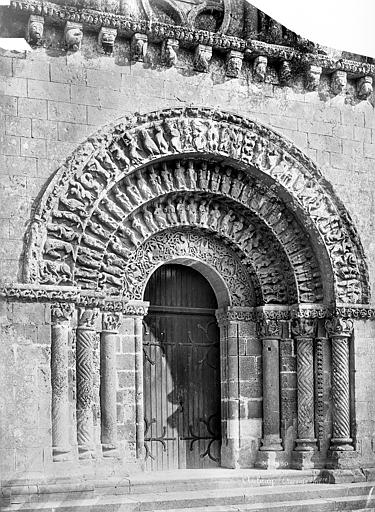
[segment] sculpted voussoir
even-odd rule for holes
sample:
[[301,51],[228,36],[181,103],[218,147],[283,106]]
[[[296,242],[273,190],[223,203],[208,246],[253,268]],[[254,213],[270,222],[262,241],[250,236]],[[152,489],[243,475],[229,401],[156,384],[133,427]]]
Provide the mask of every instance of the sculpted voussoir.
[[[312,221],[328,252],[336,282],[336,293],[338,301],[355,303],[368,301],[366,274],[362,277],[365,266],[362,249],[353,226],[340,215],[340,206],[325,186],[324,180],[315,165],[289,142],[267,128],[242,117],[210,109],[192,107],[157,112],[141,116],[113,125],[83,146],[78,151],[67,164],[56,176],[44,197],[31,229],[26,278],[30,280],[35,260],[41,260],[40,247],[45,244],[45,224],[51,217],[52,212],[80,229],[91,212],[87,202],[95,206],[106,194],[109,188],[132,173],[141,165],[175,154],[204,154],[219,155],[269,176],[289,193],[298,205],[306,219]],[[65,254],[67,258],[74,256],[71,241],[65,242],[51,241],[46,251],[52,256],[57,252]],[[64,259],[58,262],[44,262],[48,274],[54,273],[66,276],[66,282],[70,280],[69,269],[64,263]],[[74,233],[68,230],[65,237],[74,239]],[[57,207],[64,201],[64,210]],[[105,223],[106,217],[102,215],[100,221]]]

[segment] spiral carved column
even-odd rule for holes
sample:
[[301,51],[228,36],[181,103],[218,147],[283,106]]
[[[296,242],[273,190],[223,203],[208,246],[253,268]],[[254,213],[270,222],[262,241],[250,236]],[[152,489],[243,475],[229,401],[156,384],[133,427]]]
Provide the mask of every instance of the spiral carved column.
[[77,396],[77,437],[79,458],[82,459],[94,458],[93,408],[93,348],[94,338],[96,334],[96,328],[95,324],[98,316],[98,311],[95,309],[89,309],[79,308],[76,345],[76,374]]
[[102,318],[102,329],[100,343],[100,378],[101,382],[100,387],[101,421],[101,434],[102,452],[104,457],[115,457],[118,455],[117,450],[117,412],[116,398],[117,380],[116,357],[116,344],[118,331],[121,319],[121,314],[116,312],[104,312]]
[[332,387],[333,409],[333,429],[330,450],[339,452],[346,451],[352,451],[353,447],[351,435],[350,420],[350,403],[349,358],[349,339],[353,330],[353,321],[350,319],[344,319],[337,316],[326,322],[326,328],[332,344]]
[[316,319],[301,318],[297,319],[292,322],[292,331],[295,337],[297,344],[297,428],[298,436],[296,443],[295,451],[293,454],[293,466],[299,469],[303,468],[306,469],[314,466],[312,453],[317,449],[317,440],[315,437],[314,394],[314,339],[316,328]]
[[51,376],[52,398],[52,453],[54,462],[71,460],[70,420],[68,368],[68,353],[70,322],[74,309],[74,305],[61,303],[56,303],[51,306]]

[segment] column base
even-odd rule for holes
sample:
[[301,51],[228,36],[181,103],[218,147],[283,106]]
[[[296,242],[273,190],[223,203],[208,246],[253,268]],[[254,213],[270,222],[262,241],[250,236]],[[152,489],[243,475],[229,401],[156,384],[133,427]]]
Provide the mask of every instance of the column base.
[[359,467],[358,456],[357,452],[353,451],[353,447],[351,447],[351,451],[339,450],[332,449],[332,448],[328,451],[327,458],[326,469],[354,469]]
[[294,450],[294,451],[299,452],[313,452],[317,450],[317,439],[313,438],[300,438],[296,440],[296,446]]
[[78,458],[81,460],[95,459],[95,453],[94,448],[90,446],[80,445],[78,447]]
[[333,451],[352,451],[354,450],[352,438],[331,438],[331,445],[330,450]]
[[360,469],[354,469],[350,470],[346,469],[332,469],[330,470],[323,470],[320,475],[321,482],[324,483],[336,484],[341,483],[352,483],[363,482],[367,481],[366,476]]
[[320,459],[316,450],[301,451],[297,451],[297,447],[292,453],[292,462],[291,467],[294,469],[304,470],[305,469],[311,469],[321,467]]
[[276,435],[270,434],[272,435],[267,435],[261,440],[262,446],[258,449],[261,451],[283,451],[282,443],[282,439]]
[[117,446],[112,444],[103,444],[101,445],[102,449],[102,456],[105,458],[113,458],[120,459],[121,457]]
[[69,461],[73,460],[72,448],[71,447],[67,447],[55,446],[57,447],[52,447],[52,453],[53,461],[56,462],[60,462]]
[[232,469],[236,469],[240,467],[239,462],[239,444],[237,439],[230,439],[223,441],[221,448],[221,467]]
[[283,451],[262,451],[258,450],[256,461],[255,463],[255,467],[261,469],[284,469],[288,467],[287,454]]

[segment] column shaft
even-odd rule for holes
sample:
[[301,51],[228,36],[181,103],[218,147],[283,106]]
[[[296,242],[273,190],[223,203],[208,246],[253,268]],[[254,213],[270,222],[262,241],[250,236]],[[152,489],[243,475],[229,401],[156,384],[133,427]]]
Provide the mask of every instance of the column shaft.
[[117,379],[116,356],[116,345],[118,330],[120,319],[120,314],[116,313],[103,313],[103,329],[101,333],[100,348],[100,394],[101,416],[101,439],[103,456],[110,457],[117,455],[117,406],[116,401]]
[[51,310],[51,376],[52,398],[52,444],[53,460],[57,462],[71,459],[70,420],[69,393],[68,368],[68,352],[70,321],[74,308],[72,304],[53,304]]
[[79,458],[81,459],[94,458],[94,453],[93,411],[93,351],[94,338],[96,334],[95,324],[98,313],[96,310],[80,308],[77,328],[76,351],[76,373],[77,395],[77,435]]
[[143,317],[135,316],[134,319],[135,354],[135,377],[136,399],[136,452],[137,458],[144,458],[144,414],[143,391],[143,341],[142,337],[143,329],[142,323]]
[[262,342],[263,344],[263,434],[261,451],[278,451],[282,450],[280,434],[280,386],[279,363],[279,339],[263,338]]

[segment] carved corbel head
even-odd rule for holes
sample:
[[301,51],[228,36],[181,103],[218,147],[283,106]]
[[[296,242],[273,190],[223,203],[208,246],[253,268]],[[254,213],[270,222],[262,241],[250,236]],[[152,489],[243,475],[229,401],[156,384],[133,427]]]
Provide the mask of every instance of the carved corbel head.
[[337,70],[332,74],[331,81],[331,89],[334,94],[337,95],[341,94],[346,87],[347,83],[347,74],[345,71]]
[[358,80],[357,87],[358,97],[363,100],[367,100],[371,95],[373,92],[373,78],[370,76],[366,76]]
[[175,66],[177,63],[178,58],[177,57],[177,51],[179,47],[179,41],[175,39],[166,39],[163,44],[163,49],[162,53],[163,57],[163,62],[164,62],[166,66],[171,67]]
[[259,56],[254,60],[253,73],[254,79],[257,81],[262,82],[264,81],[266,77],[268,60],[267,57],[263,56]]
[[281,84],[284,85],[289,85],[292,77],[291,66],[290,62],[286,60],[283,60],[281,64],[279,71],[279,79]]
[[101,27],[98,38],[98,44],[103,48],[104,52],[108,54],[112,54],[116,37],[117,37],[117,29],[110,28],[106,27]]
[[44,26],[44,18],[41,16],[31,15],[28,22],[27,31],[27,41],[32,45],[37,46],[41,45],[43,36]]
[[310,65],[307,70],[306,73],[306,88],[311,91],[315,91],[318,87],[320,82],[320,78],[322,71],[322,66]]
[[209,68],[209,63],[211,59],[212,55],[212,47],[205,45],[201,45],[200,43],[196,48],[195,53],[194,64],[194,68],[198,71],[207,73]]
[[137,61],[142,62],[145,58],[147,53],[148,39],[147,34],[135,33],[132,38],[131,43],[131,56],[133,61]]
[[227,76],[237,78],[239,75],[242,67],[243,57],[244,57],[242,52],[231,50],[227,55],[226,70],[226,74]]
[[65,27],[64,34],[65,44],[67,49],[72,51],[76,51],[80,50],[83,36],[82,24],[70,22],[67,22]]

